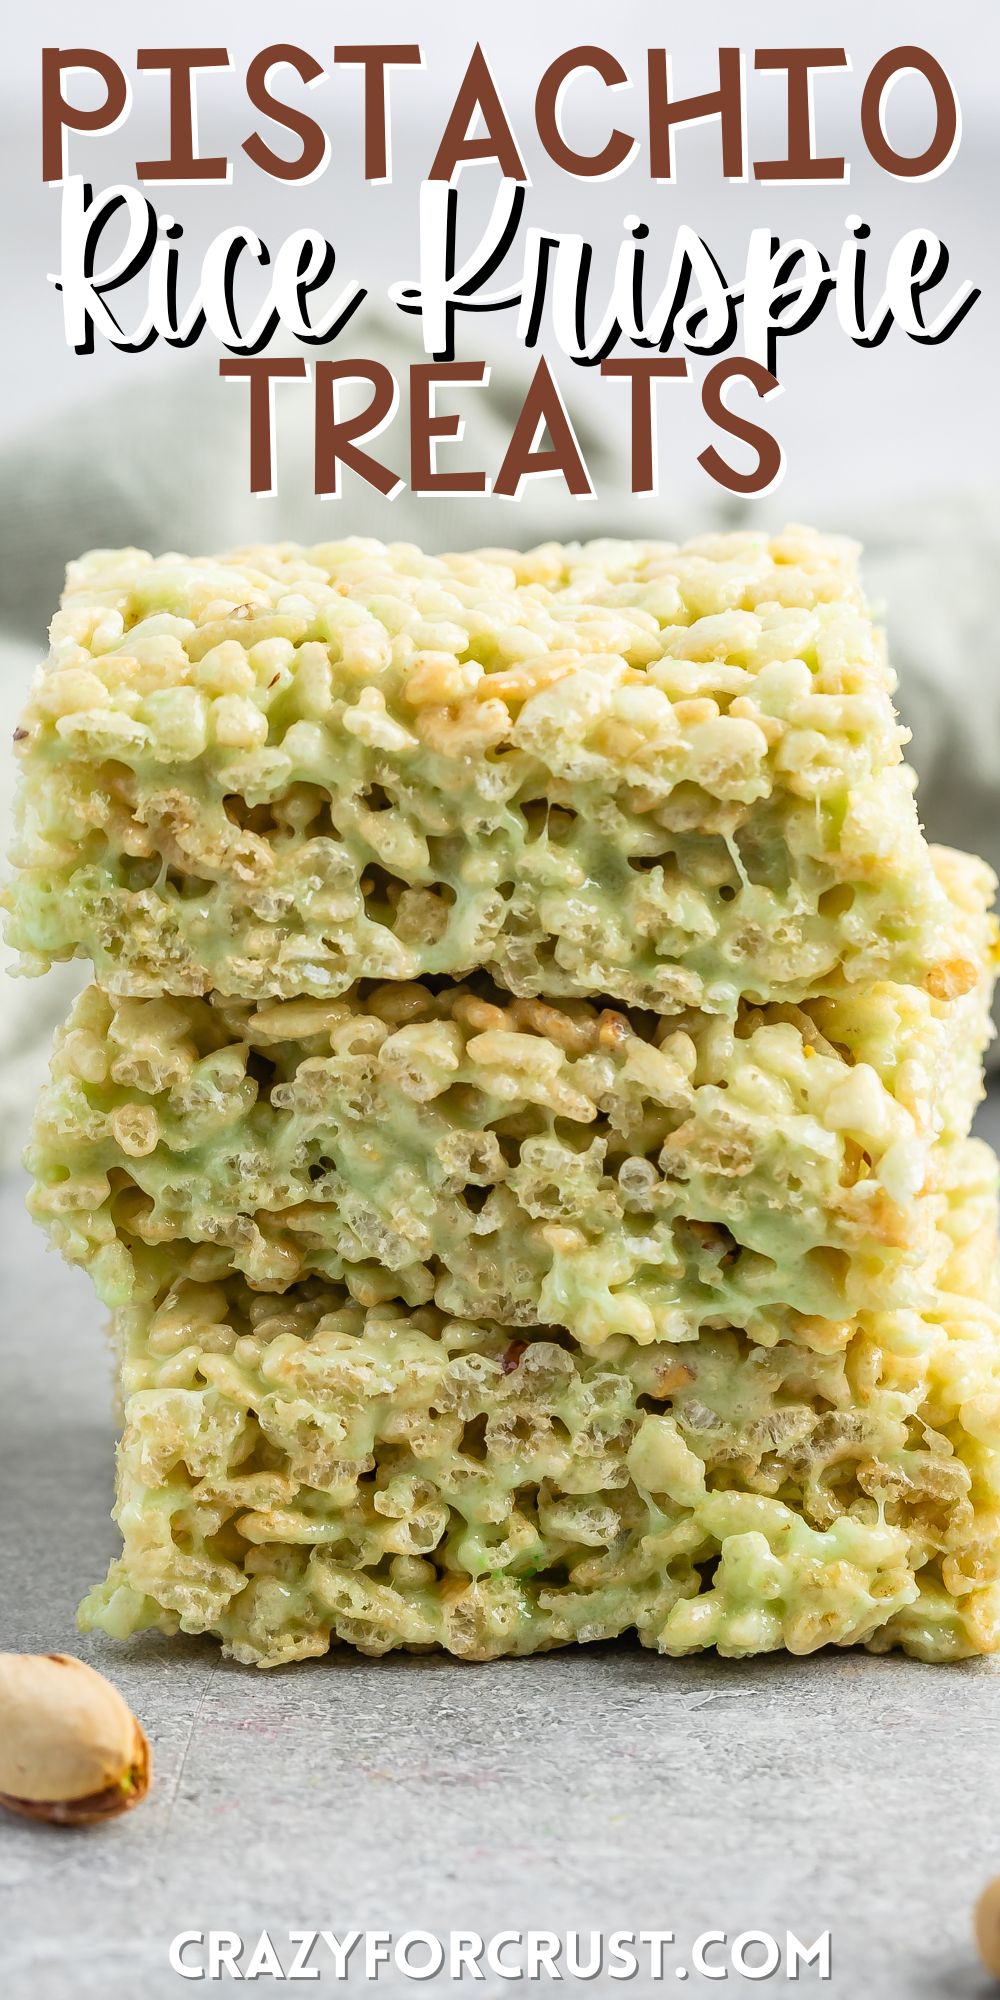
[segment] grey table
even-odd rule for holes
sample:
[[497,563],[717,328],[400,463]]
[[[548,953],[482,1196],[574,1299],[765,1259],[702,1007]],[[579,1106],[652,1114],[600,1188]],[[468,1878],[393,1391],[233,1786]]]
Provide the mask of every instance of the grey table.
[[[800,1661],[666,1661],[627,1644],[477,1667],[431,1658],[364,1661],[345,1655],[265,1675],[225,1664],[208,1642],[80,1640],[74,1606],[112,1554],[110,1368],[98,1311],[83,1275],[64,1270],[23,1216],[19,1183],[0,1186],[0,1520],[0,1633],[5,1649],[75,1650],[115,1677],[154,1741],[157,1784],[142,1809],[102,1828],[72,1834],[5,1818],[0,1826],[0,1991],[11,2000],[151,2000],[226,1987],[190,1984],[168,1966],[168,1944],[178,1931],[232,1930],[251,1943],[266,1928],[287,1967],[290,1929],[475,1930],[674,1930],[665,1979],[565,1981],[563,1993],[719,1992],[715,1980],[677,1974],[695,1935],[710,1929],[832,1936],[832,1979],[822,1984],[807,1970],[793,1990],[825,1992],[840,2000],[971,2000],[992,1990],[977,1969],[969,1933],[969,1906],[981,1882],[1000,1871],[1000,1673],[985,1662],[934,1670],[900,1659],[834,1653]],[[407,1981],[389,1966],[373,1986],[350,1978],[347,1990],[389,1993],[555,1991],[545,1976],[536,1984]],[[322,1981],[299,1991],[343,1990],[321,1952]],[[731,1973],[723,1992],[759,1990]]]

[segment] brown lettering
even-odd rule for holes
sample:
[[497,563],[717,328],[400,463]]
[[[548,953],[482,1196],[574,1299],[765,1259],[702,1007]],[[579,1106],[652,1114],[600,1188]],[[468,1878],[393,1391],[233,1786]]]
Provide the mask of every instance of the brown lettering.
[[259,356],[246,358],[222,358],[218,365],[222,378],[245,379],[249,382],[250,408],[250,485],[252,493],[266,495],[276,490],[273,473],[274,383],[281,379],[308,380],[309,368],[304,358],[281,359]]
[[269,71],[281,64],[294,69],[305,84],[313,83],[325,75],[322,67],[312,56],[296,45],[282,43],[273,45],[258,53],[251,61],[246,74],[247,94],[254,108],[296,135],[302,141],[298,158],[289,160],[274,151],[256,132],[243,143],[243,150],[256,166],[273,178],[288,182],[308,181],[321,170],[327,155],[326,135],[319,124],[302,111],[291,108],[273,96],[269,87]]
[[410,484],[412,492],[423,494],[482,494],[488,489],[485,474],[471,469],[443,473],[435,467],[433,445],[436,440],[461,439],[464,421],[455,413],[439,414],[433,406],[435,387],[449,383],[481,386],[488,380],[486,364],[482,362],[462,363],[414,363],[410,370]]
[[[315,459],[315,494],[336,497],[340,491],[338,468],[341,463],[386,497],[395,493],[402,483],[399,476],[359,447],[357,440],[376,436],[392,419],[398,400],[398,387],[393,373],[384,363],[371,359],[353,359],[334,362],[323,360],[316,363]],[[336,413],[335,384],[346,380],[367,381],[372,385],[372,398],[364,410],[353,417],[339,419]]]
[[785,159],[755,162],[754,175],[758,181],[842,181],[846,178],[844,157],[817,157],[813,150],[812,72],[816,69],[847,67],[847,57],[844,48],[761,48],[755,52],[755,68],[759,71],[776,71],[784,69],[787,73],[787,151]]
[[719,90],[684,99],[671,99],[670,62],[666,50],[654,48],[648,51],[650,177],[670,182],[674,179],[672,136],[674,128],[718,118],[722,121],[722,169],[726,179],[741,180],[745,174],[742,55],[739,48],[728,47],[719,49]]
[[[86,48],[60,49],[47,47],[42,49],[42,179],[47,182],[61,182],[64,173],[65,133],[70,130],[85,132],[111,131],[119,123],[128,106],[129,89],[126,77],[118,64],[100,50]],[[92,109],[80,110],[69,104],[63,94],[62,83],[64,75],[78,69],[89,69],[104,82],[105,103]]]
[[[486,159],[496,159],[505,178],[527,183],[528,178],[482,47],[477,43],[449,118],[429,175],[430,180],[450,181],[462,163]],[[469,137],[469,130],[477,111],[481,112],[487,132],[480,138]]]
[[729,381],[738,377],[748,380],[762,398],[780,388],[777,378],[755,360],[736,357],[717,362],[706,375],[702,387],[702,402],[706,415],[728,434],[751,446],[758,455],[758,464],[748,473],[735,472],[712,445],[700,454],[697,461],[712,478],[730,492],[748,496],[765,492],[776,482],[782,467],[782,449],[769,431],[729,411],[723,399],[723,392]]
[[364,70],[365,158],[364,172],[366,181],[383,182],[391,179],[391,148],[389,132],[387,68],[399,66],[421,66],[424,57],[418,44],[339,45],[334,51],[334,62],[346,66],[362,66]]
[[[592,496],[593,486],[557,385],[543,357],[537,367],[512,434],[494,489],[495,495],[517,499],[524,479],[537,474],[558,473],[562,475],[571,494],[577,497]],[[539,439],[546,429],[551,441],[549,449],[540,448]]]
[[[935,58],[918,46],[906,45],[890,50],[876,62],[866,82],[861,105],[861,124],[864,140],[873,159],[883,170],[897,178],[930,178],[941,170],[950,157],[959,134],[959,108],[949,77]],[[889,143],[883,125],[883,103],[888,86],[895,76],[909,70],[925,76],[934,96],[936,116],[935,131],[927,148],[918,156],[901,156]]]
[[682,357],[612,358],[601,363],[601,375],[630,381],[631,423],[631,491],[635,494],[651,494],[657,492],[655,440],[655,416],[652,391],[655,378],[687,379],[689,366]]
[[196,149],[196,115],[194,73],[198,70],[208,68],[228,68],[230,64],[228,49],[217,48],[162,48],[140,49],[137,53],[137,68],[142,71],[166,71],[169,75],[169,158],[136,162],[136,173],[143,182],[166,181],[227,181],[230,163],[226,157],[198,157]]
[[609,87],[628,85],[630,81],[627,73],[612,55],[602,48],[588,45],[574,48],[558,57],[545,71],[536,93],[535,116],[539,137],[548,155],[563,171],[582,179],[611,176],[624,166],[634,150],[634,140],[616,127],[604,148],[596,155],[581,154],[569,146],[561,130],[559,120],[560,94],[571,76],[581,69],[593,69]]

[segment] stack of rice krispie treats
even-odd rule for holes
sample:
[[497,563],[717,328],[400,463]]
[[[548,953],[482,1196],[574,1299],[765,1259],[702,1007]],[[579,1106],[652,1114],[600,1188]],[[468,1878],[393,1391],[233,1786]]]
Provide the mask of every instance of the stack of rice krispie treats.
[[32,1211],[111,1309],[124,1408],[116,1509],[124,1552],[81,1608],[85,1627],[215,1633],[239,1661],[278,1665],[346,1641],[368,1653],[438,1646],[477,1660],[632,1632],[667,1654],[860,1644],[946,1661],[1000,1644],[1000,1373],[994,1159],[971,1138],[997,953],[987,867],[922,838],[882,640],[862,597],[853,545],[799,529],[667,543],[606,542],[441,556],[370,541],[249,549],[212,560],[100,551],[74,565],[17,741],[23,769],[8,931],[29,973],[81,954],[94,975],[59,1033],[29,1152]]

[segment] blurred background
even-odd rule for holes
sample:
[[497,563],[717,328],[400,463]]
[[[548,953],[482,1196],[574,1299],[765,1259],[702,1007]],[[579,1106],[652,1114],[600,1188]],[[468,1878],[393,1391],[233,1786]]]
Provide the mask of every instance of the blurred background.
[[[994,352],[1000,241],[998,230],[1000,22],[994,0],[942,9],[936,0],[842,0],[837,9],[803,9],[799,0],[716,0],[711,9],[629,0],[613,11],[593,0],[467,0],[462,8],[371,0],[362,13],[315,0],[287,0],[278,18],[265,0],[174,0],[168,14],[111,0],[42,0],[7,17],[0,85],[0,156],[7,228],[6,392],[0,417],[0,727],[12,728],[68,559],[91,545],[208,551],[246,540],[372,534],[441,548],[603,534],[685,536],[719,526],[806,520],[864,541],[869,594],[885,611],[929,836],[1000,857],[1000,649],[995,612],[1000,503]],[[388,305],[389,283],[417,276],[417,199],[476,39],[483,41],[531,178],[524,223],[582,232],[595,246],[595,290],[610,273],[626,214],[641,215],[664,259],[682,221],[703,235],[731,280],[741,275],[750,229],[810,238],[834,261],[852,213],[870,223],[873,289],[897,238],[918,225],[937,231],[952,253],[942,299],[967,278],[984,294],[948,343],[923,348],[894,332],[879,350],[859,351],[838,328],[831,304],[813,329],[781,344],[782,395],[767,406],[788,470],[774,494],[745,504],[723,494],[696,462],[712,435],[696,389],[705,363],[692,361],[693,386],[660,391],[660,496],[639,502],[628,494],[626,393],[543,345],[570,406],[599,495],[577,504],[556,481],[532,482],[522,503],[381,497],[349,477],[337,502],[312,497],[311,393],[295,389],[278,396],[278,497],[249,495],[247,390],[218,380],[219,349],[207,334],[191,350],[75,355],[64,343],[60,300],[46,276],[59,268],[60,191],[40,182],[40,48],[92,44],[115,57],[135,83],[132,115],[114,135],[71,138],[69,167],[100,187],[135,180],[135,161],[167,152],[167,78],[134,74],[137,45],[227,46],[233,69],[198,78],[199,150],[234,160],[232,185],[146,189],[184,225],[186,282],[195,284],[202,250],[221,228],[246,222],[274,248],[291,229],[314,224],[337,248],[339,278],[357,277],[370,294],[332,354],[380,354],[400,374],[421,355],[418,325]],[[718,46],[795,46],[835,39],[851,55],[853,70],[818,76],[815,89],[817,149],[850,160],[849,187],[734,185],[723,181],[717,123],[678,136],[676,186],[652,184],[645,141],[647,46],[669,48],[678,95],[716,87]],[[865,77],[883,51],[908,42],[926,46],[948,70],[963,110],[963,142],[949,170],[926,184],[891,179],[871,162],[861,140],[858,105]],[[278,37],[302,45],[331,73],[307,94],[288,71],[276,88],[326,126],[333,147],[326,173],[305,188],[274,183],[247,161],[240,144],[261,122],[244,95],[248,59]],[[599,149],[613,120],[641,140],[627,173],[604,183],[573,182],[551,165],[534,135],[533,100],[540,74],[559,51],[589,41],[610,49],[635,81],[610,98],[596,78],[577,81],[566,114],[580,150]],[[65,967],[44,982],[0,982],[0,1148],[16,1158],[53,1025],[85,971]],[[468,437],[448,458],[497,471],[531,366],[514,344],[512,315],[470,315],[459,331],[458,354],[493,361],[492,387],[460,396]],[[332,66],[334,45],[361,40],[421,42],[426,67],[392,73],[393,183],[364,184],[361,71]],[[752,72],[747,76],[750,159],[781,156],[787,124],[783,79]],[[900,151],[920,152],[931,130],[927,88],[910,80],[891,94],[888,129]],[[461,176],[461,226],[473,243],[495,194],[495,169],[472,167]],[[401,473],[407,470],[405,405],[379,445]],[[3,760],[0,817],[8,818],[12,760]],[[263,124],[268,140],[292,153],[292,136]]]

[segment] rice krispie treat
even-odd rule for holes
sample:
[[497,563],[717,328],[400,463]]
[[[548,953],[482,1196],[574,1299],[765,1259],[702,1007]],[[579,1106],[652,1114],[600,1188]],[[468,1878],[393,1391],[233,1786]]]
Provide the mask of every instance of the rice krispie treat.
[[77,954],[90,959],[105,989],[125,997],[218,992],[247,997],[339,996],[360,978],[411,980],[483,969],[519,996],[606,995],[624,1004],[733,1014],[738,998],[791,1001],[886,978],[950,992],[963,975],[947,945],[948,908],[920,833],[891,698],[894,682],[858,582],[853,544],[799,530],[710,536],[687,544],[606,542],[432,557],[408,545],[352,540],[304,550],[287,544],[204,559],[99,551],[71,565],[50,648],[17,734],[23,773],[9,934],[28,972]]
[[727,1655],[858,1643],[940,1661],[993,1650],[1000,1639],[1000,1325],[988,1297],[996,1227],[967,1214],[961,1184],[952,1190],[953,1255],[933,1311],[860,1314],[810,1344],[721,1326],[678,1344],[642,1347],[619,1333],[593,1355],[551,1330],[510,1328],[392,1304],[364,1309],[315,1280],[278,1297],[251,1291],[239,1277],[212,1284],[184,1280],[159,1303],[118,1314],[126,1404],[116,1503],[124,1553],[82,1608],[83,1623],[122,1637],[142,1628],[217,1634],[237,1660],[267,1666],[322,1653],[339,1638],[369,1653],[438,1646],[473,1660],[610,1637],[634,1629],[644,1644],[677,1655],[713,1646]]
[[[979,986],[956,1001],[936,1001],[916,987],[863,988],[824,1004],[822,1030],[807,1006],[740,1007],[734,1023],[711,1015],[631,1015],[589,1003],[515,999],[489,984],[384,984],[330,1001],[118,1000],[88,988],[58,1038],[26,1162],[35,1179],[29,1206],[70,1261],[84,1263],[109,1306],[154,1298],[181,1273],[215,1280],[240,1271],[254,1287],[278,1293],[312,1275],[342,1282],[366,1306],[391,1297],[516,1326],[561,1326],[589,1349],[622,1332],[637,1341],[689,1339],[707,1321],[793,1326],[799,1314],[834,1319],[865,1309],[927,1305],[952,1146],[967,1133],[978,1096],[993,970],[983,961]],[[981,896],[968,915],[967,952],[985,923]]]

